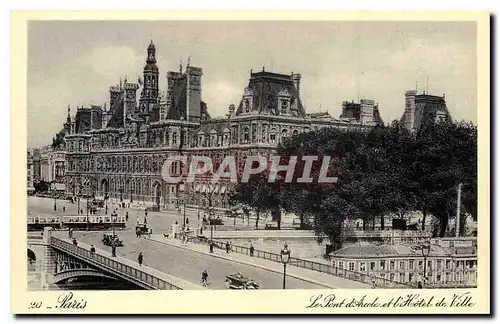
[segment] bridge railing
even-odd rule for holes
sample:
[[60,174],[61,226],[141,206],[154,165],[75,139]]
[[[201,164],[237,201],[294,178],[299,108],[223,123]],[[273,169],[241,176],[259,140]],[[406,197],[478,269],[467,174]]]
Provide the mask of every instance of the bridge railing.
[[[413,285],[378,277],[372,277],[371,275],[348,270],[344,268],[343,269],[326,264],[307,260],[293,257],[290,257],[288,263],[290,265],[324,273],[376,286],[379,288],[408,288]],[[281,258],[280,254],[254,249],[253,257],[260,258],[276,262],[281,263]],[[248,247],[231,244],[231,251],[247,255],[250,255],[250,248]],[[210,244],[210,239],[198,236],[199,237],[190,237],[189,241],[197,243]],[[211,240],[218,249],[225,249],[225,242]]]
[[50,244],[55,247],[67,253],[72,254],[90,263],[95,263],[102,267],[113,271],[123,276],[130,278],[144,286],[152,289],[163,290],[183,290],[181,288],[153,275],[117,261],[115,258],[111,258],[95,253],[66,241],[54,237],[50,237]]

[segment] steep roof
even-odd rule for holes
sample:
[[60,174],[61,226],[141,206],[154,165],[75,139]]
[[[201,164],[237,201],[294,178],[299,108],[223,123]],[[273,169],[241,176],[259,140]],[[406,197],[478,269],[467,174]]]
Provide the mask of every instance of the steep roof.
[[447,108],[446,103],[443,97],[430,95],[427,94],[415,95],[415,104],[414,129],[417,130],[423,125],[428,122],[434,122],[438,111],[445,113],[446,117],[451,121],[451,116]]
[[113,104],[110,108],[110,112],[112,115],[107,125],[105,126],[108,128],[112,127],[113,128],[120,128],[124,127],[123,123],[124,117],[124,111],[123,107],[124,103],[124,93],[122,92],[119,97]]
[[378,105],[376,105],[373,110],[373,119],[377,126],[378,125],[383,126],[384,124],[384,123],[379,111]]
[[[279,115],[278,98],[280,94],[283,95],[285,94],[290,96],[292,103],[292,108],[295,104],[297,107],[297,115],[301,117],[305,117],[305,110],[301,102],[297,89],[295,87],[292,77],[293,76],[262,71],[257,73],[251,73],[250,80],[245,92],[249,94],[253,93],[253,108],[260,113],[267,113],[275,115]],[[243,97],[235,113],[237,116],[243,112]]]
[[170,109],[166,112],[166,119],[180,120],[181,118],[186,119],[187,101],[186,103],[187,97],[186,99],[187,87],[187,79],[184,75],[184,77],[180,78],[178,82],[174,88],[170,98],[167,98],[167,100],[170,99],[171,101]]

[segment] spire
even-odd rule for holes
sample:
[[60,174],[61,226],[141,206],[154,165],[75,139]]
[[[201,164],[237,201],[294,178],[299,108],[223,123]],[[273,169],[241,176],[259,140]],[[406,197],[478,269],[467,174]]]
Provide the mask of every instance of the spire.
[[147,49],[147,63],[156,63],[155,52],[156,51],[155,46],[152,40],[151,40],[150,44]]
[[70,111],[70,106],[68,103],[67,112],[67,123],[70,123],[71,122]]
[[120,90],[122,87],[122,79],[120,76],[119,86]]
[[187,67],[191,66],[190,65],[191,56],[189,56],[188,59],[187,63]]
[[182,58],[180,61],[179,67],[181,75],[182,73],[183,67],[182,63],[183,65]]

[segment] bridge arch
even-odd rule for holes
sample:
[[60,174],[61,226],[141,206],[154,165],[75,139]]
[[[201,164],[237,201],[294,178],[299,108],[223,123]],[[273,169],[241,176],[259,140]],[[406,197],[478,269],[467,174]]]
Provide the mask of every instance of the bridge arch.
[[110,280],[119,280],[112,276],[103,273],[97,270],[89,268],[78,268],[76,269],[70,269],[58,272],[59,273],[54,274],[54,283],[57,284],[65,282],[70,280],[75,279],[86,277],[90,277],[103,279]]
[[36,262],[36,255],[33,250],[32,251],[29,247],[27,250],[28,261],[31,262]]

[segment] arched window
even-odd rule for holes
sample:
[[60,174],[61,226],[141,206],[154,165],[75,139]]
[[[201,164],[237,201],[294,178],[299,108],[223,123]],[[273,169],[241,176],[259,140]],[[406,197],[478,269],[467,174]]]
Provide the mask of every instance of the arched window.
[[276,141],[276,129],[274,128],[273,127],[270,131],[270,141],[271,143],[275,143]]
[[287,137],[288,135],[288,131],[287,129],[283,129],[281,133],[281,137],[282,139]]
[[298,130],[294,130],[292,133],[294,136],[297,135],[298,135]]

